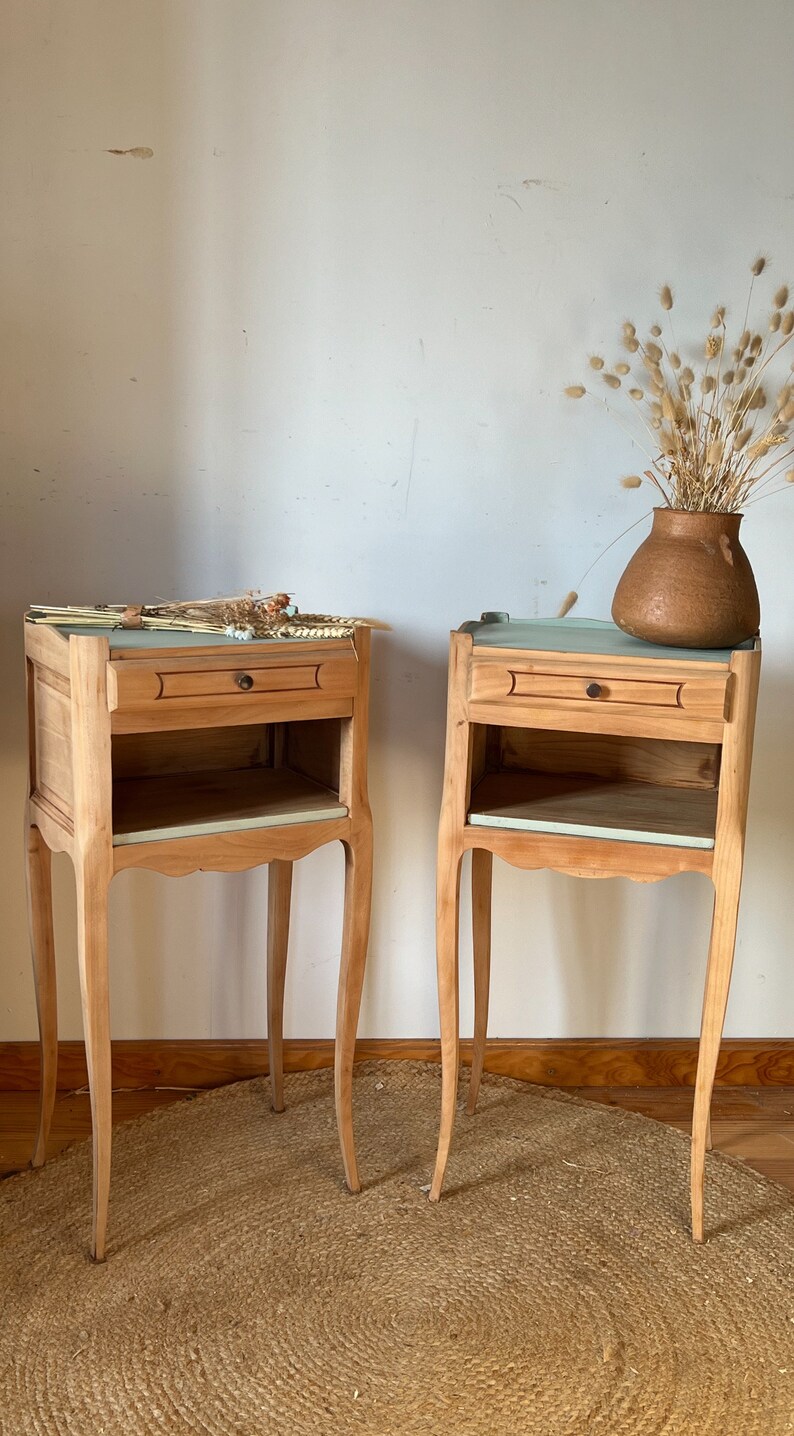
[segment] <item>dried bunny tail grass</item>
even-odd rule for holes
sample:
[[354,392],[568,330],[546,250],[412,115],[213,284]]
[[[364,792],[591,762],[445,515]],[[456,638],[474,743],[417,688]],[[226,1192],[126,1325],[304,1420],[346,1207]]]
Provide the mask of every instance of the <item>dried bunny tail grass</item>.
[[620,478],[620,485],[625,489],[635,489],[640,488],[642,484],[642,478],[638,475],[628,475]]
[[604,359],[598,355],[594,354],[588,357],[589,366],[594,370],[602,370],[604,367]]
[[761,254],[759,254],[756,258],[751,267],[751,272],[754,277],[757,277],[761,275],[769,262],[768,257]]
[[785,472],[785,481],[790,484],[794,484],[794,469],[791,469]]
[[731,386],[735,380],[735,371],[731,369],[726,370],[722,376],[722,383],[727,386]]
[[672,368],[676,370],[680,369],[682,361],[678,353],[674,351],[672,351],[669,356],[669,360]]
[[620,376],[624,376],[630,373],[630,365],[622,361],[614,364],[614,372]]
[[716,389],[716,378],[712,375],[707,374],[703,376],[700,387],[703,394],[706,395],[712,392]]
[[613,389],[619,389],[621,386],[621,380],[617,375],[610,373],[604,373],[602,376],[604,384]]
[[683,383],[688,384],[693,384],[695,379],[694,371],[689,366],[685,366],[681,371],[680,378]]
[[752,427],[746,426],[735,435],[733,447],[735,452],[741,451],[747,444],[752,434]]
[[783,316],[781,321],[780,330],[781,334],[787,337],[791,335],[794,330],[794,310],[788,310]]
[[650,334],[655,338],[660,337],[662,332],[661,327],[657,324],[655,324],[650,327]]
[[711,323],[711,328],[718,328],[724,321],[726,313],[726,306],[721,305],[716,308],[712,316]]
[[662,308],[666,311],[670,311],[673,307],[673,293],[671,288],[667,283],[661,286],[659,293],[659,298]]
[[709,445],[707,451],[707,461],[710,465],[715,466],[719,465],[722,459],[724,452],[724,441],[721,439],[715,439]]
[[657,364],[660,363],[663,357],[663,351],[656,343],[648,342],[645,346],[645,352],[648,358]]
[[644,393],[642,389],[637,387],[633,387],[628,390],[629,396],[635,401],[641,401],[644,397]]
[[788,285],[782,285],[776,292],[773,298],[773,305],[776,310],[780,310],[784,308],[789,298],[789,289]]
[[639,349],[639,343],[634,335],[627,334],[623,333],[622,340],[623,347],[630,353],[636,353]]
[[769,327],[769,331],[773,333],[777,332],[780,328],[782,317],[780,311],[774,310],[770,316]]
[[573,384],[568,386],[564,390],[564,394],[571,399],[578,399],[585,395],[587,391],[584,385],[580,384]]
[[705,345],[705,353],[707,360],[716,357],[722,351],[722,340],[721,336],[715,333],[710,333],[707,338]]
[[557,618],[564,618],[573,608],[578,601],[579,596],[577,592],[572,590],[567,594],[560,607],[557,614]]

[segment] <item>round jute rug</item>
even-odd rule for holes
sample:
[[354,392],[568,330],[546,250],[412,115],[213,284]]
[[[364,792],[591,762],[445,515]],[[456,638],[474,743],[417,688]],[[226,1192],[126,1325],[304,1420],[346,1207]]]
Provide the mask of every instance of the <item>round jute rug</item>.
[[444,1197],[437,1207],[426,1200],[436,1134],[440,1081],[433,1065],[364,1063],[355,1073],[357,1144],[366,1189],[355,1198],[342,1189],[329,1072],[288,1077],[286,1114],[273,1115],[266,1081],[237,1084],[116,1128],[109,1261],[98,1268],[87,1259],[91,1150],[83,1142],[40,1172],[13,1178],[0,1188],[0,1429],[4,1436],[137,1436],[141,1433],[200,1433],[206,1436],[327,1436],[348,1432],[379,1436],[591,1436],[774,1436],[794,1430],[794,1202],[785,1191],[719,1155],[708,1160],[708,1244],[695,1249],[687,1232],[688,1141],[651,1121],[519,1083],[488,1077],[475,1118],[459,1117]]

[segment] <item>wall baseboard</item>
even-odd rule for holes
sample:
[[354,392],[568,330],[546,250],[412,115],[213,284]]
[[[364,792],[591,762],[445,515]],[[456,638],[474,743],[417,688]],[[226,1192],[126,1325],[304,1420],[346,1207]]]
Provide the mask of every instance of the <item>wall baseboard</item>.
[[[492,1039],[487,1043],[486,1070],[543,1085],[563,1087],[666,1087],[694,1085],[698,1044],[692,1039]],[[266,1040],[183,1040],[119,1041],[113,1042],[113,1084],[115,1088],[162,1087],[208,1088],[268,1073],[268,1052]],[[794,1040],[733,1039],[724,1041],[718,1065],[717,1084],[759,1087],[794,1086]],[[0,1042],[0,1091],[36,1091],[39,1080],[39,1050],[36,1042]],[[439,1042],[428,1039],[364,1039],[357,1042],[356,1060],[389,1059],[439,1061]],[[333,1065],[332,1040],[285,1041],[285,1067],[287,1071],[314,1070]],[[73,1041],[59,1044],[58,1089],[74,1090],[87,1085],[84,1043]],[[470,1062],[471,1041],[461,1042],[462,1062]]]

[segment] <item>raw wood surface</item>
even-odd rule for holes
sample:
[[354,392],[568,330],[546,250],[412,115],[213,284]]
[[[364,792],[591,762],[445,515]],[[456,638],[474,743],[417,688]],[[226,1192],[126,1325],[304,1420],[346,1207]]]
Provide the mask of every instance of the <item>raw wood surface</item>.
[[116,780],[215,770],[233,770],[268,764],[272,728],[262,724],[192,730],[123,734],[114,735],[112,742],[113,775]]
[[302,858],[320,846],[336,840],[345,840],[350,830],[350,818],[343,818],[297,823],[281,827],[256,828],[117,846],[113,850],[115,871],[130,867],[147,868],[172,876],[180,876],[196,871],[242,871],[267,863],[279,857],[292,861]]
[[[225,696],[243,705],[262,693],[319,690],[332,694],[354,695],[357,677],[355,656],[352,650],[329,657],[321,647],[291,655],[272,649],[267,654],[247,652],[241,644],[233,651],[224,650],[210,658],[174,656],[145,663],[110,663],[108,675],[108,694],[111,710],[175,701]],[[254,681],[247,690],[240,687],[237,680],[244,673]]]
[[704,1241],[703,1209],[705,1152],[711,1144],[710,1119],[711,1098],[728,1000],[734,954],[744,856],[746,822],[761,655],[758,645],[754,650],[733,653],[732,674],[735,687],[732,721],[726,725],[722,756],[713,868],[714,904],[701,1025],[692,1138],[691,1193],[693,1240]]
[[626,737],[612,734],[587,734],[507,727],[495,732],[501,735],[501,748],[496,766],[505,769],[531,769],[537,771],[564,773],[590,773],[604,778],[632,780],[685,788],[714,788],[717,780],[720,750],[718,745]]
[[322,689],[312,689],[302,693],[239,693],[239,698],[223,696],[161,701],[155,700],[139,707],[116,709],[111,715],[113,733],[147,733],[160,731],[211,728],[228,725],[275,723],[301,721],[307,716],[307,704],[314,719],[349,717],[353,709],[353,698],[342,695],[327,694]]
[[636,881],[655,881],[687,870],[710,874],[712,863],[712,849],[636,842],[626,843],[608,839],[537,833],[512,829],[470,825],[463,830],[463,845],[465,849],[485,847],[512,865],[530,870],[548,869],[590,878],[626,877]]
[[512,727],[523,726],[559,731],[586,732],[597,734],[616,733],[630,736],[715,743],[722,741],[723,722],[719,719],[704,717],[676,708],[623,704],[600,704],[589,699],[560,701],[523,699],[519,695],[491,700],[470,700],[469,722]]
[[717,806],[717,789],[695,789],[665,786],[622,779],[605,779],[587,775],[515,772],[488,774],[473,792],[469,820],[472,824],[583,836],[666,844],[676,838],[678,846],[713,847]]
[[284,1111],[283,1068],[283,1021],[285,982],[288,950],[293,863],[275,859],[268,866],[267,983],[268,1058],[271,1081],[272,1107],[275,1112]]
[[117,781],[113,787],[113,815],[114,845],[278,826],[347,817],[347,809],[335,793],[287,769],[253,768],[229,772],[215,771]]
[[109,980],[108,975],[108,893],[113,874],[112,845],[112,780],[110,718],[106,702],[107,641],[69,638],[72,715],[72,739],[75,831],[73,852],[77,894],[78,965],[93,1125],[93,1227],[91,1252],[95,1260],[104,1261],[108,1215],[112,1133],[112,1099]]

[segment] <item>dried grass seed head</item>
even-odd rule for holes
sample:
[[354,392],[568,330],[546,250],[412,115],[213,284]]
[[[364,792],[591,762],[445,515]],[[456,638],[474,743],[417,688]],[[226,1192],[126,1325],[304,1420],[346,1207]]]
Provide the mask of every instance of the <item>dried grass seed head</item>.
[[773,297],[773,304],[775,309],[779,310],[784,308],[788,300],[789,294],[789,286],[784,284],[778,288]]
[[789,310],[782,317],[780,328],[780,332],[787,337],[791,335],[794,330],[794,310]]
[[621,386],[621,381],[619,377],[612,373],[604,373],[602,376],[604,383],[609,387],[613,389],[619,389]]
[[574,384],[566,387],[564,391],[566,396],[573,399],[577,399],[581,397],[587,392],[584,385],[580,384]]
[[589,366],[594,370],[602,370],[604,367],[604,359],[598,355],[594,354],[588,357]]
[[751,271],[754,277],[758,277],[764,270],[768,262],[769,262],[767,257],[763,255],[758,255],[753,263],[751,267]]
[[667,283],[660,287],[659,297],[662,308],[666,311],[670,311],[673,306],[673,293],[671,288]]

